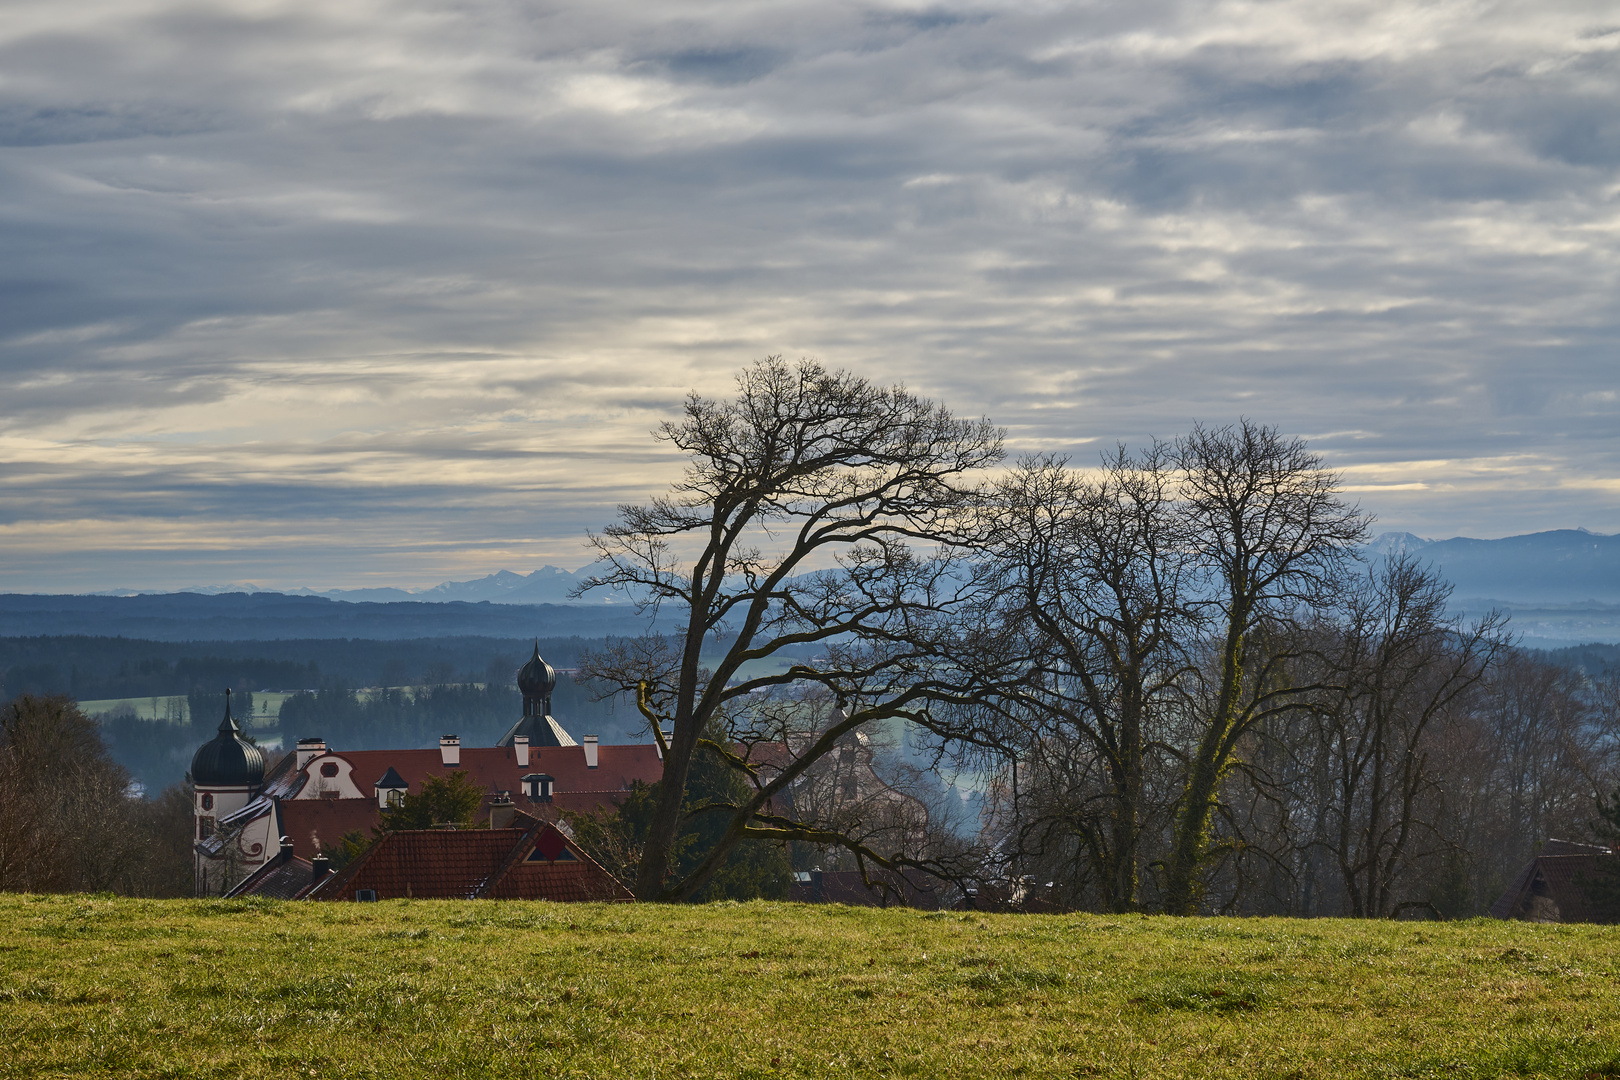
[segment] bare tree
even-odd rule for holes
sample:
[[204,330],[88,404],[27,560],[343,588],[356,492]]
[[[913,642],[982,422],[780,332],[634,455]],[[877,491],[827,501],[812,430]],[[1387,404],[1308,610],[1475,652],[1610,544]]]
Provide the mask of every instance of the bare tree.
[[1336,594],[1345,564],[1366,537],[1367,517],[1338,498],[1339,481],[1302,442],[1246,420],[1235,426],[1207,429],[1199,426],[1176,443],[1175,458],[1187,520],[1206,574],[1203,603],[1217,627],[1215,656],[1194,743],[1187,753],[1186,774],[1165,874],[1165,910],[1172,914],[1192,914],[1199,908],[1218,792],[1240,743],[1253,725],[1278,710],[1296,707],[1301,688],[1284,679],[1294,655],[1287,648],[1252,649],[1255,636],[1269,626],[1285,626],[1301,611],[1327,606]]
[[[945,614],[962,598],[949,559],[916,554],[910,545],[947,540],[969,499],[975,474],[1001,457],[1001,433],[985,421],[962,421],[930,401],[804,360],[792,365],[774,356],[749,367],[738,379],[738,394],[727,402],[689,396],[682,421],[663,425],[656,434],[692,461],[671,495],[644,506],[621,506],[619,521],[592,539],[609,568],[582,586],[625,589],[646,608],[675,607],[682,625],[674,639],[604,652],[581,662],[586,674],[636,695],[664,748],[664,774],[635,885],[639,899],[679,900],[699,890],[734,845],[746,837],[844,842],[843,834],[798,822],[771,809],[798,778],[856,728],[894,716],[926,722],[946,652],[936,638],[951,633]],[[733,743],[772,742],[790,749],[767,770],[731,745],[709,745],[751,781],[750,799],[698,809],[728,815],[730,825],[706,860],[679,880],[667,880],[694,751],[714,718],[726,723]],[[803,742],[787,739],[794,713],[756,708],[754,692],[793,685],[822,687],[844,707],[843,717]],[[791,666],[761,673],[761,663],[794,656]],[[701,658],[706,646],[717,650],[711,665]]]
[[1046,856],[1074,841],[1084,851],[1090,879],[1107,911],[1131,911],[1139,905],[1139,846],[1154,725],[1185,673],[1184,647],[1195,626],[1185,595],[1188,545],[1164,445],[1156,443],[1134,458],[1122,448],[1105,457],[1095,479],[1076,474],[1061,457],[1026,458],[994,491],[986,506],[981,548],[988,557],[986,582],[1009,639],[1024,643],[1028,672],[997,698],[1002,719],[998,750],[1027,775],[1021,787],[1014,772],[998,787],[1004,822],[1003,855],[1046,862]]
[[1353,917],[1387,915],[1396,901],[1393,892],[1420,832],[1434,838],[1437,822],[1423,818],[1425,797],[1441,782],[1430,754],[1432,726],[1446,719],[1463,696],[1480,681],[1506,647],[1502,617],[1494,612],[1471,625],[1447,617],[1446,603],[1452,589],[1410,555],[1402,555],[1372,569],[1362,586],[1348,597],[1336,662],[1341,687],[1323,711],[1324,752],[1332,778],[1330,842]]
[[146,804],[131,795],[129,773],[112,760],[96,726],[70,698],[24,695],[0,706],[0,889],[35,891],[117,891],[123,893],[174,893],[173,849],[183,847],[189,872],[190,813],[188,799],[183,820],[175,812],[176,797],[166,792],[160,805]]

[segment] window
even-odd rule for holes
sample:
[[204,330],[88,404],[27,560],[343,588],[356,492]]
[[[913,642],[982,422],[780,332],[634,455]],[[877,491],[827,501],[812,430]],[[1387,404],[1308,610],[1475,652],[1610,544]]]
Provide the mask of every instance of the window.
[[214,826],[214,821],[210,818],[199,819],[198,827],[199,835],[199,839],[206,839],[212,834]]
[[378,898],[375,889],[357,889],[354,898],[355,902],[376,902]]
[[335,762],[328,762],[322,764],[320,772],[323,777],[336,777],[339,772],[339,765]]
[[211,811],[214,806],[214,796],[210,793],[204,793],[201,797],[201,806],[204,811]]
[[397,789],[392,789],[387,791],[386,798],[386,805],[389,807],[400,807],[404,805],[405,791]]

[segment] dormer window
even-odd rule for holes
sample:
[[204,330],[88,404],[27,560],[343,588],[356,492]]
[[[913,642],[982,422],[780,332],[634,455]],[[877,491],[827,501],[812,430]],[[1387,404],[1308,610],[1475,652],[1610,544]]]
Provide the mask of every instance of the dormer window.
[[539,773],[530,773],[521,778],[525,794],[531,801],[546,802],[552,801],[554,778],[547,774]]

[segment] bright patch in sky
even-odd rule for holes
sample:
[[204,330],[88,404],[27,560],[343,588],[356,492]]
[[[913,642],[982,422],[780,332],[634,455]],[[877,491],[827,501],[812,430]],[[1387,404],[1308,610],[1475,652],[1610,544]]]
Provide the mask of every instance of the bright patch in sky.
[[647,437],[691,389],[723,395],[736,369],[767,353],[817,356],[1005,424],[1015,450],[1066,449],[1088,463],[1099,448],[1247,416],[1311,437],[1384,530],[1493,536],[1568,526],[1620,532],[1620,26],[1611,3],[1190,2],[1060,6],[854,3],[467,4],[18,0],[0,26],[0,590],[65,591],[247,579],[283,586],[414,585],[586,559],[582,533],[669,482],[679,465]]

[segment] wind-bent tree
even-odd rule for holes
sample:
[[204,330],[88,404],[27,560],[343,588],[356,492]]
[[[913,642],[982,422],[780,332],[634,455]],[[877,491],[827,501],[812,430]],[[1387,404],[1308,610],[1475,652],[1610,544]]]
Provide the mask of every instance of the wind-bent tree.
[[[591,539],[609,568],[581,586],[622,588],[648,609],[676,608],[681,627],[671,638],[652,637],[585,659],[584,673],[609,686],[637,693],[639,703],[664,750],[664,770],[634,889],[642,900],[680,900],[695,894],[744,838],[859,844],[837,832],[775,812],[774,805],[810,767],[859,726],[896,716],[930,724],[929,702],[941,685],[947,618],[960,587],[947,557],[918,555],[911,546],[950,540],[980,471],[1001,459],[1001,433],[984,420],[960,420],[933,402],[804,360],[793,365],[773,356],[743,371],[735,398],[721,402],[689,395],[681,421],[663,424],[656,436],[691,459],[671,494],[644,506],[621,506],[619,521]],[[672,846],[680,832],[693,754],[701,742],[747,777],[752,795],[692,810],[726,815],[728,826],[700,865],[672,880]],[[797,725],[803,699],[781,700],[761,692],[790,687],[825,690],[841,707],[832,721]],[[766,744],[787,748],[762,763],[736,751],[737,745]],[[725,724],[732,746],[702,736],[716,718]],[[789,668],[754,662],[784,658],[794,658]]]
[[[1182,507],[1205,572],[1203,603],[1217,629],[1210,685],[1190,752],[1165,874],[1165,911],[1172,914],[1195,914],[1202,896],[1202,870],[1210,854],[1211,826],[1222,782],[1247,731],[1278,710],[1296,707],[1296,694],[1315,687],[1296,687],[1286,676],[1296,656],[1291,649],[1275,647],[1281,633],[1261,634],[1267,626],[1287,626],[1299,612],[1328,607],[1339,591],[1344,569],[1366,537],[1368,518],[1339,498],[1339,480],[1303,442],[1244,419],[1239,425],[1208,429],[1199,426],[1174,444]],[[1255,649],[1268,636],[1272,647]]]
[[1026,854],[1050,866],[1053,846],[1077,840],[1104,909],[1130,911],[1139,906],[1139,842],[1145,810],[1147,759],[1157,713],[1176,694],[1194,621],[1184,593],[1188,550],[1165,445],[1155,444],[1134,458],[1121,449],[1106,457],[1096,477],[1081,476],[1058,457],[1025,459],[987,501],[982,539],[990,586],[1008,636],[1024,644],[1029,675],[995,700],[1005,718],[999,752],[1028,778],[1008,816],[1014,836],[1001,842],[1013,857]]

